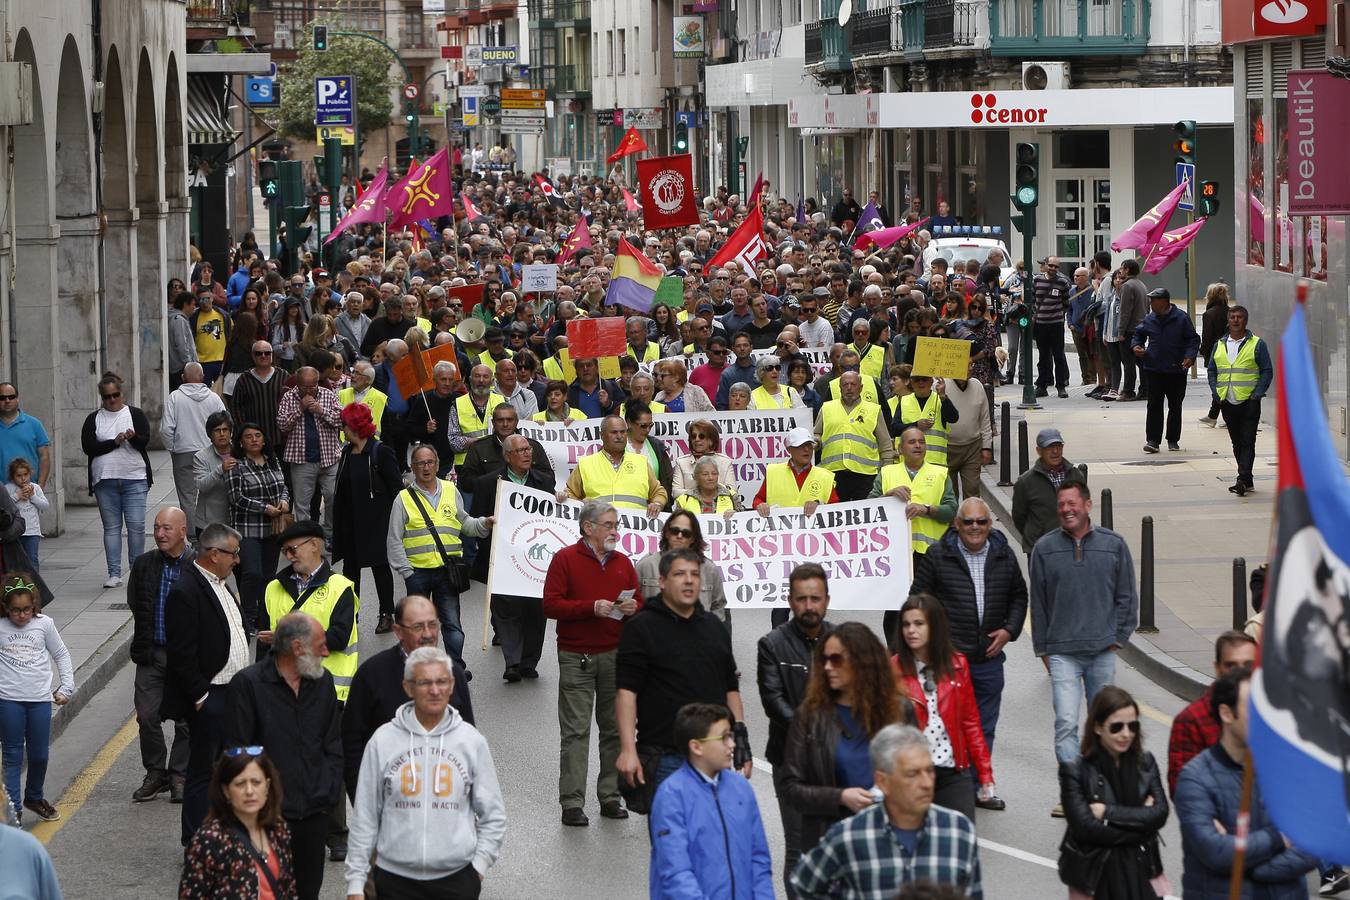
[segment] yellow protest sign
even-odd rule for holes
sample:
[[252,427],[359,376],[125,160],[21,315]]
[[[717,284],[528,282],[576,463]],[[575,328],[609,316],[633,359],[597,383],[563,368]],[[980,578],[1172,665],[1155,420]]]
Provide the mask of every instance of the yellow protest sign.
[[928,337],[918,337],[911,374],[946,378],[965,379],[968,375],[972,343],[966,340]]
[[599,377],[606,379],[618,379],[621,374],[618,357],[616,356],[604,356],[599,358],[598,371]]

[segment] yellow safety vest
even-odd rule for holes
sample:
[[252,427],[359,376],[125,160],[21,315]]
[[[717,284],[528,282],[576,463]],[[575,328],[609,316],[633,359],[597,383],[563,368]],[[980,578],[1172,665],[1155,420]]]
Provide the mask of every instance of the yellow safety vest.
[[[696,515],[704,512],[701,500],[693,494],[686,493],[676,497],[675,506]],[[720,494],[716,497],[715,506],[715,513],[720,515],[725,512],[734,510],[734,500],[729,494]]]
[[576,378],[576,373],[567,348],[562,348],[557,355],[547,358],[543,361],[543,369],[547,380],[553,380],[562,381],[570,385]]
[[780,385],[779,393],[775,395],[770,394],[763,386],[757,387],[751,392],[751,408],[758,410],[787,409],[792,407],[792,387]]
[[627,354],[639,362],[651,363],[657,361],[660,357],[660,353],[659,349],[655,343],[649,341],[646,345],[644,352],[640,354],[635,351],[631,344],[627,345]]
[[645,457],[626,449],[622,461],[616,469],[608,456],[603,450],[581,458],[576,468],[581,472],[584,500],[598,499],[606,501],[618,508],[635,509],[646,509],[648,505],[649,466]]
[[[498,361],[491,356],[490,352],[485,350],[478,357],[478,363],[485,365],[495,373],[495,369]],[[513,352],[509,349],[505,350],[507,360],[513,358]]]
[[859,353],[861,361],[860,366],[860,372],[865,378],[881,379],[885,374],[884,370],[885,348],[869,343],[866,350],[860,350],[854,345],[849,345],[849,347]]
[[456,487],[451,481],[439,480],[440,490],[439,500],[434,507],[423,493],[417,498],[430,517],[429,523],[410,494],[417,487],[410,487],[398,492],[407,516],[401,544],[413,569],[436,569],[445,565],[432,534],[434,529],[447,556],[456,557],[462,556],[462,549],[456,497]]
[[765,477],[765,501],[773,506],[802,507],[811,500],[827,504],[834,489],[835,477],[833,472],[820,466],[811,466],[800,489],[790,463],[778,463],[766,466]]
[[[665,412],[666,408],[665,404],[652,400],[647,403],[650,410],[653,415]],[[626,402],[620,404],[617,415],[621,417],[626,417]]]
[[[365,398],[360,402],[370,409],[372,418],[376,427],[376,437],[380,437],[382,416],[387,403],[387,396],[382,392],[372,387],[367,390]],[[339,390],[338,397],[341,406],[345,407],[355,401],[355,390],[352,386]],[[340,434],[342,442],[346,442],[346,434],[344,429]]]
[[1260,372],[1257,360],[1257,348],[1261,339],[1252,333],[1241,343],[1235,360],[1230,360],[1225,340],[1221,338],[1215,345],[1210,364],[1217,370],[1216,391],[1220,399],[1232,404],[1245,402],[1253,393],[1258,383]]
[[934,391],[921,406],[915,394],[906,395],[900,402],[902,422],[911,423],[927,418],[933,421],[932,427],[924,433],[927,449],[926,462],[945,467],[948,462],[948,441],[950,428],[943,418],[941,410],[941,399]]
[[577,418],[571,413],[575,412],[568,406],[564,419],[550,418],[550,413],[547,409],[536,413],[531,416],[532,421],[543,423],[550,422],[560,422],[567,418]]
[[[455,401],[455,405],[461,434],[465,437],[476,440],[488,433],[492,412],[497,405],[506,402],[505,398],[499,394],[491,392],[485,408],[484,416],[480,418],[469,394],[460,395]],[[454,465],[459,466],[465,462],[467,451],[455,454]]]
[[429,319],[417,315],[416,320],[416,326],[422,330],[429,338],[434,336],[433,327]]
[[[926,461],[912,479],[904,462],[883,467],[881,471],[883,496],[898,486],[911,487],[911,502],[937,507],[941,505],[948,476],[946,468]],[[910,520],[913,552],[923,554],[939,542],[949,526],[928,517],[918,517]]]
[[282,617],[294,611],[301,611],[316,618],[324,630],[328,629],[332,614],[338,601],[349,588],[353,591],[354,617],[350,636],[345,651],[331,651],[321,662],[333,677],[337,699],[345,703],[358,663],[358,631],[356,624],[360,603],[354,583],[342,575],[331,573],[325,583],[311,589],[299,606],[280,580],[291,577],[289,571],[268,583],[263,602],[273,629]]
[[[876,382],[864,376],[861,380],[860,400],[861,400],[881,406],[881,399],[878,394]],[[838,379],[834,379],[831,392],[837,400],[838,394]]]
[[863,474],[876,474],[881,467],[881,458],[875,435],[877,421],[882,411],[877,404],[862,400],[849,412],[845,410],[841,400],[830,400],[822,406],[820,412],[822,431],[821,465],[836,472],[845,470]]

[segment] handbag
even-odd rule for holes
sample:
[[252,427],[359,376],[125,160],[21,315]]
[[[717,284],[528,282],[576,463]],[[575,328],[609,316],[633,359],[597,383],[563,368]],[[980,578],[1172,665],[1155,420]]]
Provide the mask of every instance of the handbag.
[[277,516],[272,519],[272,535],[277,538],[295,523],[295,518],[292,513],[286,512]]
[[1110,847],[1094,847],[1091,851],[1085,850],[1076,841],[1071,832],[1067,831],[1060,845],[1060,854],[1057,867],[1060,879],[1063,884],[1089,895],[1095,894],[1096,887],[1101,878]]
[[412,485],[405,489],[412,499],[422,517],[428,524],[431,535],[445,567],[451,590],[458,594],[466,592],[470,586],[469,569],[462,557],[452,557],[447,554],[437,531],[434,527],[430,527],[431,517],[419,493]]

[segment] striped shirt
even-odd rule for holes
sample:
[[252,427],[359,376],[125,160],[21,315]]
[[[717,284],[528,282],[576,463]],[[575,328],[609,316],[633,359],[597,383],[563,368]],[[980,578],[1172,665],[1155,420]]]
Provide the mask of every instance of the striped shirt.
[[884,804],[878,803],[859,813],[834,824],[816,847],[804,854],[791,880],[799,900],[894,900],[905,885],[923,881],[962,888],[967,897],[983,900],[976,834],[973,824],[963,814],[935,805],[930,806],[913,854],[909,853],[891,828]]

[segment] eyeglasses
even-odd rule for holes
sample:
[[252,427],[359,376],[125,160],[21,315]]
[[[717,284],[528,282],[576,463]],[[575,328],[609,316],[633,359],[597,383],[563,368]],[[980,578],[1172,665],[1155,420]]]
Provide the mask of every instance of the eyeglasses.
[[1109,734],[1118,734],[1123,730],[1128,728],[1131,734],[1138,734],[1140,729],[1140,724],[1138,720],[1126,722],[1117,721],[1111,723],[1108,727]]
[[301,547],[308,543],[318,538],[306,538],[294,544],[287,546],[281,548],[281,553],[288,557],[294,556],[298,554]]
[[823,655],[823,662],[825,666],[837,668],[847,665],[848,661],[847,657],[842,653],[829,653]]
[[260,745],[251,745],[247,746],[239,746],[228,748],[223,751],[224,755],[229,758],[237,758],[241,756],[247,756],[253,758],[259,757],[265,752],[265,748]]
[[4,395],[0,395],[0,402],[16,400],[17,398],[17,394],[8,394]]
[[975,525],[984,526],[990,524],[990,519],[987,517],[977,517],[973,518],[963,517],[961,520],[961,524],[968,526]]
[[240,555],[240,551],[237,549],[231,550],[223,547],[215,546],[207,547],[205,549],[219,552],[236,558]]
[[692,539],[694,533],[691,529],[678,526],[671,526],[666,529],[667,535],[687,539]]
[[702,744],[715,743],[720,742],[726,744],[730,744],[734,743],[735,737],[733,732],[727,732],[722,734],[703,738],[694,739],[697,743]]
[[415,466],[429,466],[437,464],[437,460],[434,458],[430,459],[418,460],[413,460],[411,464]]
[[114,399],[118,398],[122,396],[122,392],[117,390],[116,392],[106,393],[101,393],[101,397],[105,400]]
[[419,679],[411,682],[416,688],[423,689],[434,687],[441,689],[449,689],[452,683],[451,679],[447,678],[439,679]]

